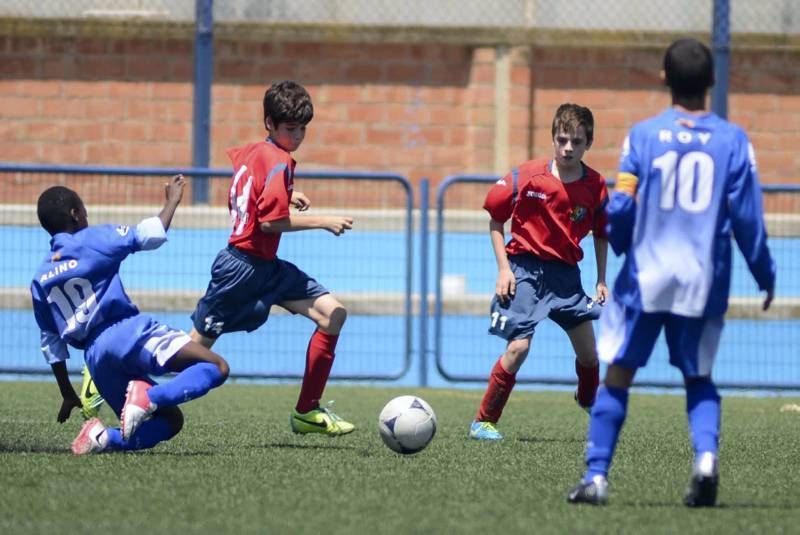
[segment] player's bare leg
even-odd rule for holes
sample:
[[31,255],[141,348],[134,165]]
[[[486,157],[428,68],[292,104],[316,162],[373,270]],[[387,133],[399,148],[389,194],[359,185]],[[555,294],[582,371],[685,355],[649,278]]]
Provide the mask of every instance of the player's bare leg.
[[345,307],[329,293],[318,297],[293,301],[284,301],[279,304],[290,311],[305,316],[318,325],[309,342],[306,355],[306,366],[297,405],[290,416],[290,423],[293,431],[297,433],[321,433],[331,436],[347,434],[354,430],[353,424],[345,421],[327,407],[320,407],[320,400],[328,380],[335,356],[335,350],[341,330],[346,320],[347,314]]
[[531,344],[531,337],[509,341],[505,352],[501,358],[501,363],[503,367],[508,373],[513,374],[517,373],[528,356]]
[[189,334],[189,335],[193,342],[200,344],[208,349],[209,349],[213,346],[217,339],[204,336],[198,332],[194,327]]
[[578,384],[574,397],[579,406],[588,412],[593,404],[596,396],[596,392],[599,384],[599,363],[596,351],[595,337],[591,321],[586,321],[566,331],[576,355],[575,368],[578,380]]

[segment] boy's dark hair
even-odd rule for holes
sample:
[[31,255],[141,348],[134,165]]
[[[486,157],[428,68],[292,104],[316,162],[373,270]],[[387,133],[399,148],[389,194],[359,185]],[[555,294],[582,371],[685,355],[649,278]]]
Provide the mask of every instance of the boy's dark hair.
[[574,134],[579,126],[583,126],[587,139],[587,145],[591,144],[593,140],[594,119],[590,109],[573,103],[566,103],[559,106],[553,118],[551,136],[555,137],[557,133],[562,130],[570,134]]
[[44,191],[39,197],[37,205],[37,214],[41,225],[51,236],[66,230],[73,224],[71,209],[80,210],[83,206],[83,202],[75,191],[63,186],[53,186]]
[[304,125],[308,124],[313,118],[313,107],[310,96],[303,86],[291,80],[285,80],[271,85],[265,93],[263,101],[264,124],[269,117],[276,128],[280,123],[295,122]]
[[713,59],[710,49],[702,43],[691,38],[677,40],[671,44],[665,52],[663,65],[666,85],[670,88],[674,95],[682,97],[693,97],[704,96],[709,87],[714,84]]

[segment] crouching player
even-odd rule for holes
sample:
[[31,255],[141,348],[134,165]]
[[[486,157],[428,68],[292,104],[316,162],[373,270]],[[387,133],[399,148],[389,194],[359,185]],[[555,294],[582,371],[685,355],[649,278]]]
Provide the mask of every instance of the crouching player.
[[[108,450],[134,450],[151,448],[160,442],[174,437],[182,428],[183,416],[177,405],[203,395],[226,380],[230,368],[223,358],[191,340],[187,334],[160,323],[140,312],[125,293],[119,275],[120,264],[130,253],[158,248],[166,241],[166,232],[182,196],[185,179],[177,174],[166,185],[166,202],[158,216],[143,220],[134,228],[110,225],[88,226],[86,208],[76,192],[57,185],[46,190],[39,196],[37,211],[40,224],[52,236],[49,252],[37,271],[31,287],[35,318],[41,330],[41,347],[58,383],[63,399],[57,420],[64,423],[74,408],[81,408],[81,400],[69,381],[65,361],[69,356],[67,345],[85,351],[85,360],[98,391],[120,419],[121,428],[105,427],[97,417],[87,420],[72,445],[72,451],[77,455]],[[159,385],[149,378],[172,372],[178,374],[168,383]]]

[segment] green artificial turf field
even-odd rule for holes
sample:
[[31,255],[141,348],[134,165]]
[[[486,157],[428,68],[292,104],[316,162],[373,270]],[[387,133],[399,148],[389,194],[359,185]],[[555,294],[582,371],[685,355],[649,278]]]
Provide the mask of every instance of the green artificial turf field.
[[[604,508],[568,505],[564,496],[581,474],[587,415],[574,404],[571,393],[517,391],[512,396],[500,426],[507,439],[495,445],[468,440],[467,429],[483,392],[479,391],[376,388],[332,385],[325,399],[336,399],[335,411],[358,425],[355,433],[340,438],[292,435],[287,420],[298,390],[298,385],[229,384],[183,406],[186,420],[182,434],[148,452],[73,456],[68,449],[82,422],[77,413],[63,426],[54,421],[61,401],[56,386],[46,382],[4,382],[0,384],[0,533],[259,533],[704,533],[784,533],[800,531],[800,508],[798,504],[800,413],[780,410],[782,406],[800,403],[797,398],[724,397],[719,507],[692,511],[680,503],[690,470],[690,450],[682,396],[632,394],[628,419],[612,470],[610,504]],[[438,432],[428,449],[407,458],[385,448],[377,433],[376,416],[388,399],[407,392],[422,396],[432,405],[438,415]],[[110,411],[104,406],[103,420],[114,421]]]

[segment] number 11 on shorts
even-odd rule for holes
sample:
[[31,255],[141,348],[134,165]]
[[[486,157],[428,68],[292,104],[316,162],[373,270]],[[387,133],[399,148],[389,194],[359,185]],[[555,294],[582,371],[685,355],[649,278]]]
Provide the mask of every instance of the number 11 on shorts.
[[491,328],[493,329],[498,326],[499,321],[499,330],[504,330],[508,317],[504,315],[501,315],[499,312],[495,311],[491,313]]

